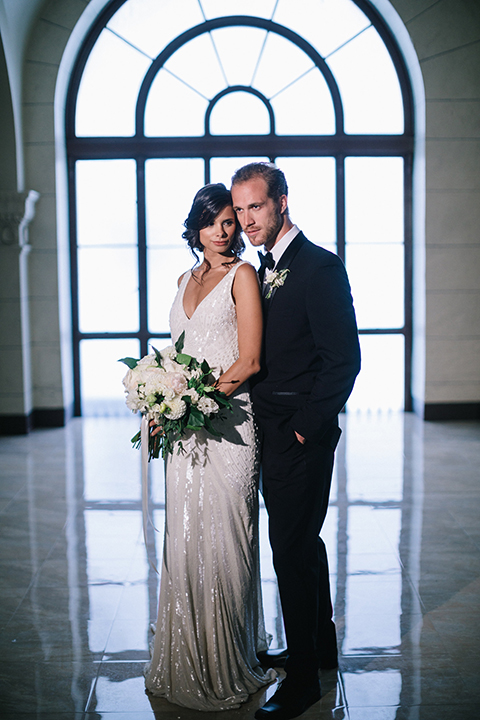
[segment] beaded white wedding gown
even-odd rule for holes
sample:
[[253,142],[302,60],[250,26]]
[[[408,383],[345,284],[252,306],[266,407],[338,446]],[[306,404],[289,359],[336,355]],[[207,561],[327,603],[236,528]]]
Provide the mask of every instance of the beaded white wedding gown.
[[[177,454],[175,449],[166,464],[166,507],[165,538],[158,614],[151,661],[146,668],[146,686],[149,691],[174,703],[197,710],[218,711],[236,708],[275,677],[273,670],[264,673],[257,660],[256,651],[267,650],[260,585],[258,535],[258,448],[248,389],[243,384],[232,396],[234,413],[223,412],[224,421],[214,420],[223,437],[217,438],[203,431],[191,435],[183,442],[185,454]],[[207,360],[217,377],[237,360],[238,354],[236,314],[232,296],[232,286],[239,262],[201,302],[190,320],[184,311],[183,298],[190,273],[185,273],[171,310],[170,323],[173,342],[185,331],[184,353]]]

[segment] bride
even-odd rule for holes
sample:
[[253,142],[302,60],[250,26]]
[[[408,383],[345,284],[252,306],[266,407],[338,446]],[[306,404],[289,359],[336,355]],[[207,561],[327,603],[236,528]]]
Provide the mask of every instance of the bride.
[[183,352],[208,362],[218,380],[218,386],[232,399],[233,411],[215,421],[222,437],[215,437],[202,430],[183,439],[184,453],[178,455],[176,446],[166,462],[166,522],[158,617],[153,644],[152,658],[145,671],[147,690],[179,705],[198,710],[219,711],[238,707],[260,688],[275,679],[273,671],[265,673],[258,662],[257,653],[267,650],[260,585],[258,536],[258,484],[259,466],[258,447],[247,380],[259,370],[262,329],[261,301],[256,273],[251,265],[238,259],[244,248],[229,191],[222,183],[204,186],[196,195],[182,234],[198,261],[197,250],[203,252],[203,262],[180,277],[178,290],[170,314],[172,342],[185,332]]

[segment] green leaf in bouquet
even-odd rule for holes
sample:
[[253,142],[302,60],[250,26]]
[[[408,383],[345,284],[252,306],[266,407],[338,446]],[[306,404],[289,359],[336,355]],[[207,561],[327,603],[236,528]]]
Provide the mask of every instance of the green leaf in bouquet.
[[153,345],[152,348],[154,350],[156,358],[157,363],[160,368],[162,368],[162,357],[160,351],[158,351]]
[[205,422],[205,417],[202,412],[195,407],[191,406],[188,420],[187,429],[191,429],[193,430],[198,429],[204,426]]
[[121,362],[127,365],[130,369],[134,369],[137,365],[139,361],[136,359],[129,357],[124,357],[126,358],[119,359],[118,362]]
[[178,353],[176,357],[176,362],[177,362],[184,365],[188,367],[191,361],[192,361],[192,357],[189,355],[181,353]]
[[175,344],[175,349],[177,353],[182,353],[183,348],[184,344],[185,335],[185,331],[183,331],[177,340]]
[[221,391],[217,391],[214,398],[217,403],[218,404],[230,410],[232,410],[232,404],[230,399]]
[[207,361],[205,360],[204,359],[200,366],[202,371],[204,374],[208,374],[210,373],[211,369]]

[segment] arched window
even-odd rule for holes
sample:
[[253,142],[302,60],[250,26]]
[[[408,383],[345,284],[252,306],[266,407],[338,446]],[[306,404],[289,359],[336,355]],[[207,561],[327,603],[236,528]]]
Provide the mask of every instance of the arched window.
[[[365,0],[262,0],[183,0],[181,7],[173,0],[114,0],[99,17],[79,55],[69,89],[66,124],[69,164],[76,414],[95,397],[105,410],[109,396],[117,397],[121,371],[112,371],[116,358],[147,353],[149,343],[168,343],[168,313],[176,288],[177,277],[193,263],[180,234],[195,191],[206,182],[229,182],[234,169],[253,159],[270,159],[284,169],[290,189],[289,202],[291,215],[309,239],[340,254],[349,272],[361,336],[363,366],[349,407],[410,409],[411,301],[411,179],[413,140],[412,100],[406,70],[395,42],[377,11]],[[249,247],[244,257],[256,263],[255,254]]]

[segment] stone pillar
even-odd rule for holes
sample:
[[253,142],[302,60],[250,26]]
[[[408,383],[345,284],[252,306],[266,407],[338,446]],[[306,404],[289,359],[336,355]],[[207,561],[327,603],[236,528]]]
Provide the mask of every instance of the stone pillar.
[[35,205],[40,196],[38,192],[32,190],[28,193],[6,192],[0,193],[0,433],[5,434],[27,433],[30,428],[32,405],[29,303],[28,258],[31,247],[28,241],[28,227],[35,214]]

